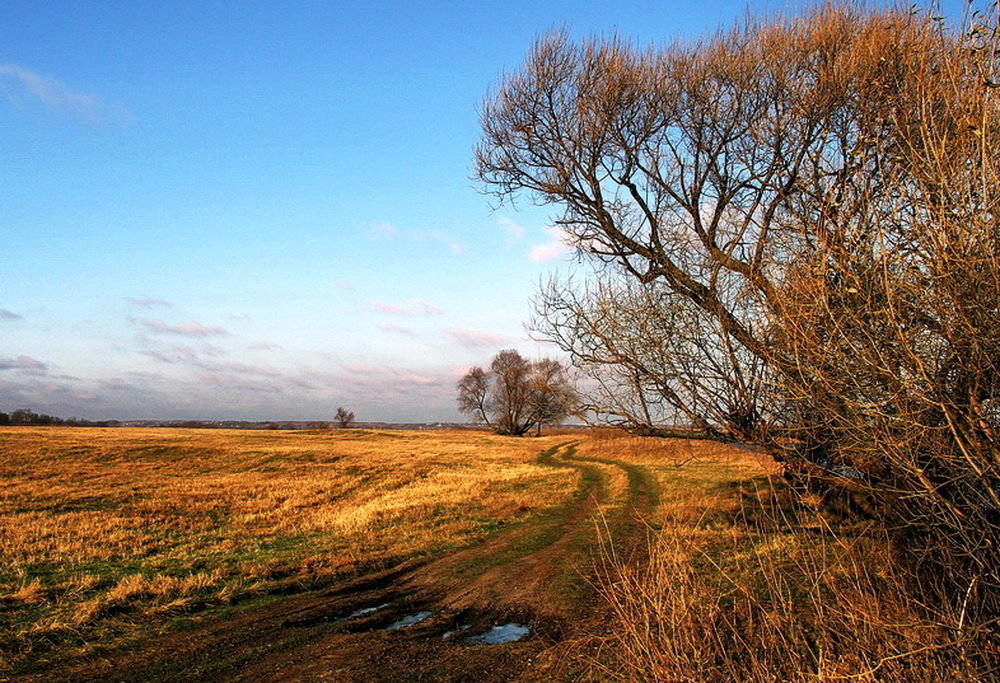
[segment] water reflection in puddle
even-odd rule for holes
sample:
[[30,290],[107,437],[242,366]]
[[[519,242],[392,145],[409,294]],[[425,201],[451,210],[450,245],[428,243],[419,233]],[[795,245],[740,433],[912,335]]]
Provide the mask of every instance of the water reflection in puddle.
[[387,630],[396,630],[408,627],[419,623],[428,617],[433,613],[429,611],[422,611],[402,618],[387,627]]
[[495,626],[484,633],[470,636],[464,640],[473,644],[500,644],[514,642],[519,640],[526,636],[531,631],[529,626],[511,622],[500,626]]
[[471,628],[471,624],[462,624],[453,629],[447,631],[441,636],[442,640],[446,640],[452,636],[456,634],[467,630]]
[[387,602],[376,606],[365,607],[357,610],[346,616],[337,619],[332,623],[340,623],[381,610],[389,606],[391,603]]

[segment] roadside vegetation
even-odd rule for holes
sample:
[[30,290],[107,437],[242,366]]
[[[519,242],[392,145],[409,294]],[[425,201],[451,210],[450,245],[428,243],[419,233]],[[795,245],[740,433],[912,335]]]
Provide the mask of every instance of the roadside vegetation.
[[713,442],[625,436],[610,430],[595,433],[580,450],[640,467],[655,479],[660,501],[642,558],[621,554],[610,536],[603,545],[600,592],[611,612],[607,629],[581,641],[581,650],[591,650],[588,674],[593,680],[666,681],[968,681],[991,680],[998,672],[1000,651],[983,643],[976,631],[963,633],[961,608],[942,607],[934,586],[907,569],[888,532],[873,520],[852,521],[830,511],[817,498],[803,499],[789,488],[779,466],[765,454]]

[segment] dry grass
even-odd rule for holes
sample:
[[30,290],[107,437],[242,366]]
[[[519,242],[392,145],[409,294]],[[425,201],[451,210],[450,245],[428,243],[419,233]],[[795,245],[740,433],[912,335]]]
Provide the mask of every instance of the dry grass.
[[128,637],[145,623],[163,624],[165,617],[196,612],[258,596],[316,587],[355,571],[376,568],[468,543],[504,523],[514,522],[566,499],[576,487],[576,474],[536,464],[537,453],[559,439],[511,439],[475,432],[375,432],[351,430],[326,433],[193,430],[33,428],[0,428],[0,668],[48,649]]
[[624,461],[642,464],[654,472],[661,487],[660,528],[650,535],[648,561],[640,563],[617,557],[610,542],[605,544],[606,574],[601,590],[613,614],[608,635],[599,639],[602,654],[591,662],[592,677],[602,680],[667,681],[980,681],[997,676],[998,651],[988,635],[963,630],[961,608],[943,606],[931,585],[917,581],[895,553],[887,534],[873,523],[841,525],[820,510],[792,502],[774,463],[759,455],[718,444],[624,437],[588,443]]

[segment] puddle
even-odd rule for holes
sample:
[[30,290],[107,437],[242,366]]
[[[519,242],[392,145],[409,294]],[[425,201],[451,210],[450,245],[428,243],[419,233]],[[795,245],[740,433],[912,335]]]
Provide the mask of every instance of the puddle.
[[358,617],[373,613],[388,607],[391,603],[387,602],[376,606],[372,606],[359,609],[348,615],[337,619],[332,623],[340,623],[354,619]]
[[503,644],[518,641],[530,633],[530,627],[528,626],[511,622],[500,626],[495,626],[484,633],[467,637],[465,641],[474,644]]
[[402,618],[387,627],[387,630],[396,630],[409,627],[419,623],[424,620],[433,613],[429,611],[422,611]]
[[441,640],[446,640],[452,636],[467,630],[471,628],[471,624],[462,624],[455,628],[447,631],[441,636]]

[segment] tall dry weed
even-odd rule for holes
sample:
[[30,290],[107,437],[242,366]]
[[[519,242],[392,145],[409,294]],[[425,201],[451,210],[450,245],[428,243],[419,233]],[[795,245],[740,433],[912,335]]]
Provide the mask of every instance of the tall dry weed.
[[694,536],[687,527],[669,526],[650,538],[647,563],[640,565],[620,559],[605,545],[605,570],[601,591],[612,613],[605,651],[614,653],[610,661],[597,665],[600,677],[640,681],[986,681],[1000,673],[1000,654],[986,634],[964,628],[962,611],[948,607],[934,586],[919,582],[903,567],[887,533],[875,527],[836,529],[813,512],[784,510],[765,499],[756,509],[744,509],[733,527],[722,534]]

